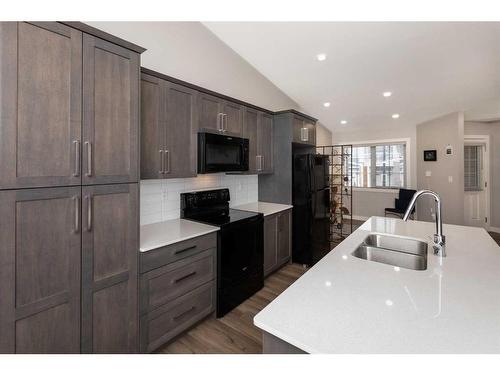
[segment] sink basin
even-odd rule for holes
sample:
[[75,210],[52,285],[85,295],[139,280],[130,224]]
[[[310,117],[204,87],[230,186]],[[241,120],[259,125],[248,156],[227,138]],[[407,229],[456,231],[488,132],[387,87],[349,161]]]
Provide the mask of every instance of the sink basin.
[[351,254],[358,258],[413,270],[427,270],[427,243],[415,239],[376,234],[371,234],[365,238],[364,242]]

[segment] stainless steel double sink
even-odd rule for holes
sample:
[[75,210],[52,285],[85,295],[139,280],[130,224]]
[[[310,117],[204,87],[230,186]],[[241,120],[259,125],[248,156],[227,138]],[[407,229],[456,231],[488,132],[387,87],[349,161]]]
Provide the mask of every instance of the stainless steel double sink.
[[351,255],[361,259],[387,264],[393,266],[414,270],[427,270],[427,253],[428,247],[427,243],[416,239],[378,234],[371,234],[366,237],[364,241]]

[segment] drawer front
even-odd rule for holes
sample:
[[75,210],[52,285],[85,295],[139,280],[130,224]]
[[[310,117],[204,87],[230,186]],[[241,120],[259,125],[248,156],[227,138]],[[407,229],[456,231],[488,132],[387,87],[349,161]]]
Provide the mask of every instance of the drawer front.
[[212,281],[171,302],[160,307],[141,318],[141,352],[151,352],[200,320],[214,311],[215,307],[215,283]]
[[141,253],[140,260],[140,272],[143,273],[191,256],[199,253],[207,249],[216,248],[217,244],[217,233],[214,232],[206,235],[180,242],[153,250]]
[[151,311],[155,308],[164,304],[210,281],[214,280],[215,276],[215,249],[211,249],[196,255],[154,270],[141,275],[141,314]]

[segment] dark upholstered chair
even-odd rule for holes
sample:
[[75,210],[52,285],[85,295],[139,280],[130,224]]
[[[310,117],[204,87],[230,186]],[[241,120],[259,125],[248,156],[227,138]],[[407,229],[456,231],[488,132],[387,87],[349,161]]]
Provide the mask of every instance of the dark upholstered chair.
[[[400,189],[398,198],[395,199],[395,208],[385,208],[385,216],[389,215],[388,214],[397,216],[401,218],[403,217],[406,211],[413,196],[416,192],[416,190],[406,189]],[[411,216],[412,218],[415,211],[415,207],[412,211]]]

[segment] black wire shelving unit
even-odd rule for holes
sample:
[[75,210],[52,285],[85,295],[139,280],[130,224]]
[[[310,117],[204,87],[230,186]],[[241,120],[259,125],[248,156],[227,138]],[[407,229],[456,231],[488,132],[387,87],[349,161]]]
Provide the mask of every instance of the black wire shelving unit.
[[330,146],[317,146],[317,153],[328,156],[329,164],[330,208],[330,231],[329,235],[330,243],[337,244],[353,232],[352,209],[353,202],[352,197],[353,190],[352,187],[352,145],[332,145]]

